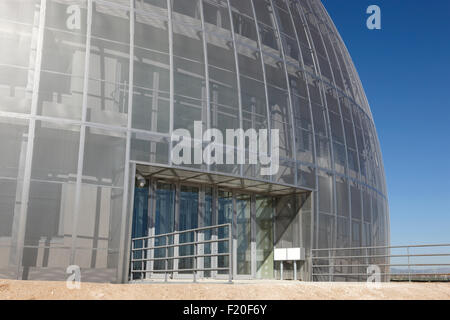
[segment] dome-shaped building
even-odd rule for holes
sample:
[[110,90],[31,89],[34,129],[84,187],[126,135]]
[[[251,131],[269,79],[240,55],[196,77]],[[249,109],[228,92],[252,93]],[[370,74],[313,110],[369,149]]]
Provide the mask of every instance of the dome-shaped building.
[[[190,276],[195,266],[200,277],[222,278],[231,265],[234,278],[278,278],[280,266],[274,259],[274,248],[302,248],[306,256],[298,263],[298,279],[312,280],[311,249],[382,246],[389,244],[389,219],[385,179],[380,146],[368,102],[351,58],[333,23],[319,0],[2,0],[0,4],[0,272],[0,278],[66,280],[68,265],[80,266],[83,281],[123,282],[132,279],[164,276],[163,270],[169,270],[172,277]],[[279,130],[279,169],[272,175],[261,175],[261,165],[247,161],[238,164],[200,163],[175,165],[172,160],[173,134],[179,128],[196,135],[195,123],[201,123],[201,129]],[[179,234],[154,239],[148,247],[203,241],[198,245],[154,249],[136,254],[131,238],[152,236],[227,223],[231,223],[231,231],[226,228]],[[349,280],[366,271],[351,267],[333,268],[331,277],[328,266],[333,260],[325,259],[317,279]],[[292,277],[292,265],[285,263],[285,277]],[[247,143],[245,160],[251,158],[251,144]],[[230,242],[207,242],[227,237],[230,231]],[[200,250],[201,257],[193,258],[194,250]],[[134,273],[135,267],[149,272]],[[130,263],[130,256],[141,261]]]

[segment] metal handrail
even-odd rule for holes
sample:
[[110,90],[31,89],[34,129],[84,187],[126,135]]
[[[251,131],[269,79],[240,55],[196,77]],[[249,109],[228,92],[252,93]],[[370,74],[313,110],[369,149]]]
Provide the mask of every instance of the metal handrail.
[[[319,276],[328,276],[331,282],[333,276],[370,276],[366,273],[343,273],[339,272],[339,268],[349,268],[353,267],[358,268],[368,267],[374,265],[387,268],[378,275],[393,276],[402,276],[407,277],[410,282],[414,276],[446,276],[445,280],[450,280],[450,274],[445,270],[432,270],[428,273],[426,269],[420,269],[412,270],[411,267],[439,267],[450,266],[448,262],[437,263],[438,261],[428,263],[420,261],[412,262],[412,258],[424,257],[450,257],[450,253],[442,253],[443,250],[437,253],[411,253],[410,249],[419,248],[439,248],[450,247],[450,244],[425,244],[421,245],[385,246],[350,247],[346,248],[328,248],[312,249],[310,258],[311,264],[311,272],[312,278]],[[361,250],[353,255],[349,252],[342,256],[335,255],[346,250]],[[354,264],[350,262],[343,264],[337,264],[341,260],[347,260],[349,259],[361,259]],[[390,267],[408,267],[402,272],[391,272]],[[399,261],[396,263],[391,263],[390,258],[402,258],[407,259],[407,262]],[[401,253],[392,254],[390,249],[402,249],[407,251],[403,254]],[[380,263],[370,263],[368,259],[375,259],[377,258],[386,258]],[[378,249],[382,249],[386,252],[379,252],[385,254],[375,254]],[[320,264],[320,262],[327,262],[327,264]],[[321,269],[327,273],[320,272]],[[374,254],[368,254],[372,251]]]
[[206,254],[192,255],[188,255],[176,257],[169,257],[155,258],[135,259],[134,258],[133,262],[138,262],[155,261],[170,260],[181,259],[185,259],[199,257],[208,257],[223,256],[227,256],[230,254],[228,253],[218,253],[216,254]]
[[[202,271],[223,271],[228,270],[228,281],[231,283],[233,279],[232,240],[232,228],[231,223],[216,225],[172,232],[163,234],[134,238],[131,241],[131,255],[130,259],[131,265],[130,272],[132,279],[134,274],[142,274],[142,281],[147,273],[164,273],[164,277],[166,282],[168,281],[168,274],[172,273],[189,272],[193,272],[193,281],[196,282],[197,278],[197,272]],[[210,268],[198,267],[198,258],[211,257],[220,257],[223,256],[228,256],[228,267],[212,267]],[[213,253],[209,254],[199,253],[199,246],[211,243],[219,243],[222,242],[229,242],[228,253]],[[218,230],[222,228],[228,228],[228,234],[226,238],[221,238],[206,240],[198,240],[198,234],[208,230]],[[178,268],[169,269],[169,261],[180,260],[183,259],[194,259],[193,268],[178,269]],[[185,246],[194,246],[194,254],[186,255],[179,255],[169,256],[169,249],[174,248],[179,248]],[[149,258],[134,258],[134,254],[141,251],[142,255],[149,252],[154,254],[155,250],[163,250],[164,248],[165,253],[164,257],[153,258],[151,254]],[[165,265],[164,269],[149,269],[145,266],[146,262],[154,262],[156,261],[165,261]],[[178,238],[176,236],[189,233],[194,234],[194,241],[178,243]],[[163,238],[166,240],[164,245],[153,246],[149,244],[151,239]],[[142,242],[142,248],[136,248],[136,242]],[[169,240],[172,236],[175,243],[169,244]],[[135,269],[135,263],[139,263],[140,268]]]
[[445,253],[443,254],[406,254],[400,255],[402,254],[392,255],[369,255],[349,256],[332,256],[326,257],[328,256],[320,257],[312,257],[310,258],[314,260],[327,259],[337,259],[366,258],[373,258],[394,257],[396,258],[401,257],[418,257],[439,256],[450,256],[450,253]]
[[134,238],[133,237],[132,241],[147,240],[147,239],[163,237],[176,235],[179,234],[190,233],[196,231],[202,231],[215,229],[224,228],[230,225],[230,223],[225,223],[227,224],[221,224],[212,226],[208,226],[191,229],[176,231],[175,231],[168,233],[155,235],[142,237]]
[[405,248],[410,247],[408,248],[427,247],[450,247],[450,244],[425,244],[423,245],[413,245],[393,246],[375,246],[355,247],[351,247],[341,248],[343,247],[337,248],[320,248],[312,249],[312,251],[316,251],[341,250],[348,250],[369,249],[388,249]]
[[[337,273],[323,273],[317,274],[315,275],[322,276],[367,276],[367,274],[365,273],[341,273],[335,272]],[[412,275],[443,275],[450,276],[450,273],[412,273]],[[409,274],[401,273],[380,273],[380,275],[399,276],[405,276]]]
[[[363,267],[372,265],[371,263],[367,263],[365,264],[343,264],[315,265],[311,266],[314,268],[329,267]],[[450,264],[377,264],[377,266],[389,266],[391,267],[408,266],[450,266]]]
[[[151,247],[137,248],[133,248],[132,251],[140,251],[144,250],[168,248],[175,247],[188,246],[196,244],[205,244],[219,242],[226,242],[230,240],[229,238],[220,238],[222,239],[212,240],[208,240],[193,242],[184,242],[176,245],[174,244],[168,245],[164,245]],[[141,239],[137,241],[142,241],[142,239]]]

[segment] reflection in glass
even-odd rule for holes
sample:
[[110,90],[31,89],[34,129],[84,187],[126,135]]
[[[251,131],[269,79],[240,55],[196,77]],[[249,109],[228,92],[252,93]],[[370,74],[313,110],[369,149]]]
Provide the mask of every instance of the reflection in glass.
[[[175,202],[175,187],[171,184],[159,183],[157,184],[156,197],[155,222],[155,235],[169,233],[174,231],[174,218],[175,212],[174,208]],[[173,237],[165,238],[167,237],[155,238],[155,246],[159,246],[173,243]],[[165,249],[156,249],[154,253],[155,257],[156,258],[166,257]],[[154,269],[165,269],[165,261],[155,261]],[[168,249],[168,256],[173,256],[173,249]],[[169,260],[168,269],[172,269],[172,261]]]
[[[219,190],[218,193],[218,224],[232,223],[233,211],[233,204],[232,193],[227,191]],[[229,253],[229,244],[226,240],[225,242],[218,242],[218,253]],[[229,260],[227,256],[218,256],[218,268],[228,267],[229,263]],[[218,239],[228,238],[228,228],[220,228],[218,231]],[[226,271],[219,271],[219,274],[226,274]]]
[[[134,199],[134,206],[132,228],[132,238],[144,237],[148,235],[148,200],[149,190],[148,186],[143,188],[137,187],[135,188]],[[147,251],[136,251],[132,253],[134,259],[142,259],[147,258]],[[134,262],[133,268],[137,270],[141,270],[145,269],[145,265],[140,265],[145,262]],[[147,244],[143,241],[135,241],[133,244],[135,248],[142,248]],[[139,278],[143,275],[136,272],[133,276],[133,280]]]
[[237,275],[249,275],[251,272],[251,226],[250,222],[251,210],[251,206],[250,195],[241,194],[237,196],[236,200],[237,210],[236,230],[237,244],[237,254],[236,258],[237,262]]
[[272,200],[273,199],[261,196],[256,196],[256,250],[257,278],[261,278],[268,279],[273,278],[274,274],[273,251],[273,213]]
[[[199,189],[195,187],[185,186],[181,185],[180,196],[179,221],[179,231],[194,229],[198,227],[198,211]],[[180,234],[179,239],[179,244],[197,241],[193,232]],[[181,260],[180,258],[178,268],[181,269],[189,269],[194,267],[194,258],[186,258]],[[179,255],[182,256],[191,255],[195,254],[193,245],[179,247]]]

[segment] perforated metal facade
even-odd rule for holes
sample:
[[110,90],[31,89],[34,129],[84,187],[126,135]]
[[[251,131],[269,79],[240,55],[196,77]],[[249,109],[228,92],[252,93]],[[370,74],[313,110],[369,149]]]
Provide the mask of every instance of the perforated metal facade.
[[66,279],[66,266],[73,264],[80,265],[92,281],[123,281],[126,262],[127,221],[130,210],[131,177],[130,162],[169,166],[169,145],[171,134],[177,128],[192,129],[194,121],[202,121],[205,128],[263,128],[280,130],[280,170],[276,176],[260,176],[255,165],[196,166],[196,169],[290,185],[312,192],[310,228],[311,239],[302,246],[322,248],[389,244],[389,220],[383,164],[379,142],[367,99],[347,49],[322,4],[316,0],[26,0],[2,0],[0,4],[0,252],[0,277],[31,279]]

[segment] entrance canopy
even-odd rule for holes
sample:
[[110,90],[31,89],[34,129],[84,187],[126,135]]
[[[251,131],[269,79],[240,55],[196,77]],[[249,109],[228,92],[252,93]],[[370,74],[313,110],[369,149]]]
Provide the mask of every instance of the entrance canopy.
[[230,175],[225,175],[209,173],[194,169],[188,169],[190,170],[169,167],[155,166],[136,164],[136,172],[146,178],[159,178],[176,182],[185,182],[212,185],[238,191],[242,191],[268,195],[275,196],[280,196],[294,194],[308,193],[312,191],[288,185],[274,183],[270,181],[251,179]]

